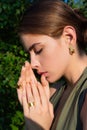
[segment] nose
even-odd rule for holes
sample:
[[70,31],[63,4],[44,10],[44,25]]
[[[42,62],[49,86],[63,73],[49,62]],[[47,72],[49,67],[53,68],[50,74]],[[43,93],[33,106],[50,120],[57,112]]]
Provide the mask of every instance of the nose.
[[37,57],[38,56],[32,55],[31,56],[31,65],[32,69],[38,69],[39,65],[39,61]]

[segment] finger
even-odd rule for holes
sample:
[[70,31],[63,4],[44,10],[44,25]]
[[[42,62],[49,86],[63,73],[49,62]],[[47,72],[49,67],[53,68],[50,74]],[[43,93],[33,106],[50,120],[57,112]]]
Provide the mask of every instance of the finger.
[[26,87],[26,91],[28,103],[31,102],[35,101],[34,100],[33,93],[32,95],[32,90],[29,82],[28,84],[27,82]]
[[38,85],[37,85],[40,97],[42,105],[43,105],[43,107],[47,109],[48,105],[46,104],[48,104],[48,100],[45,92],[43,87],[42,86],[40,82],[38,82]]
[[26,88],[25,90],[26,83],[24,83],[23,86],[23,91],[22,95],[23,101],[23,107],[24,115],[27,117],[29,114],[29,109],[27,99]]
[[31,80],[32,77],[34,81],[37,82],[35,75],[33,71],[29,62],[27,60],[25,63],[26,71],[27,69],[26,74],[26,78],[27,82]]
[[21,71],[21,76],[22,76],[25,70],[25,67],[23,65]]
[[19,79],[17,83],[18,88],[20,86],[22,82],[22,78],[20,76]]
[[43,86],[42,88],[42,85],[39,83],[41,82],[38,82],[38,88],[40,95],[42,103],[44,110],[46,110],[47,111],[48,109],[51,115],[52,118],[54,116],[53,111],[53,106],[49,100],[48,99],[45,92],[43,91],[45,91]]
[[33,79],[30,83],[33,95],[36,106],[39,106],[41,104],[40,99],[40,97],[37,86],[37,82],[36,84]]
[[32,69],[31,68],[30,73],[32,76],[32,77],[37,84],[37,80],[34,73]]
[[20,76],[17,84],[18,86],[22,85],[23,80],[25,80],[25,67],[23,65],[21,71],[21,76]]
[[25,77],[26,81],[26,82],[30,82],[30,76],[31,78],[30,70],[31,68],[29,63],[27,62],[29,61],[25,61],[25,70],[26,68],[25,73],[26,79]]
[[22,92],[24,91],[20,88],[21,89],[17,89],[17,91],[18,99],[21,105],[22,105]]
[[46,95],[49,101],[50,97],[50,91],[49,84],[44,75],[42,75],[41,78],[41,82],[44,88]]

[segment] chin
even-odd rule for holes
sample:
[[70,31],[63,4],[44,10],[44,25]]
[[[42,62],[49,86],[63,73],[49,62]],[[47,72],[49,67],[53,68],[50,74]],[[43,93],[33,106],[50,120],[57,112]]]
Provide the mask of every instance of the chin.
[[53,83],[57,81],[59,79],[52,79],[48,77],[46,78],[49,83]]

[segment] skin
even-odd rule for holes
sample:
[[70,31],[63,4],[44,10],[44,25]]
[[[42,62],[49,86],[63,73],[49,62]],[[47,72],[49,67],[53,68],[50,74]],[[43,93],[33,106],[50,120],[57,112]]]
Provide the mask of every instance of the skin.
[[[31,60],[31,64],[32,68],[37,70],[38,73],[44,73],[45,76],[49,82],[53,82],[62,76],[65,71],[68,62],[67,61],[69,60],[68,55],[69,57],[68,48],[64,45],[62,44],[64,44],[63,39],[56,40],[48,36],[42,35],[44,36],[40,35],[36,35],[34,36],[30,34],[26,35],[23,35],[22,37],[22,41],[26,41],[24,43],[26,50],[30,50],[27,48],[30,48],[33,44],[35,45],[33,49],[30,51],[27,52],[30,53]],[[40,54],[37,54],[38,50],[39,51],[42,50]],[[58,61],[58,57],[61,57],[60,61],[59,59]],[[59,68],[62,68],[62,71],[59,70]],[[64,62],[66,64],[60,64]],[[46,60],[43,60],[43,56],[44,58]],[[64,56],[67,55],[67,57]],[[49,61],[48,59],[49,57]],[[37,44],[38,43],[40,44]],[[61,53],[62,52],[64,53]]]
[[[22,87],[17,89],[18,96],[19,100],[23,107],[25,120],[26,127],[25,125],[26,130],[33,130],[31,129],[39,130],[37,129],[43,130],[41,129],[49,130],[50,127],[53,119],[53,107],[49,100],[50,95],[49,86],[48,82],[47,81],[43,75],[41,78],[41,83],[37,81],[31,68],[30,64],[27,62],[26,61],[25,66],[22,67],[21,73],[21,77],[18,82],[18,84],[19,86],[22,82]],[[29,102],[33,102],[34,100],[35,104],[36,105],[31,108],[29,108],[28,104]],[[46,117],[48,120],[48,122],[46,122]],[[28,75],[28,80],[27,78]],[[23,82],[20,81],[25,81]],[[40,119],[42,118],[43,120]]]
[[[61,76],[65,76],[66,78],[70,83],[70,84],[74,84],[78,79],[80,76],[82,72],[86,66],[87,59],[85,55],[82,56],[84,57],[79,56],[77,47],[76,42],[76,35],[75,31],[73,27],[68,26],[66,27],[65,27],[64,31],[61,37],[57,39],[55,39],[51,37],[45,35],[41,35],[35,34],[37,35],[29,34],[21,35],[21,38],[23,42],[23,46],[24,45],[26,50],[30,53],[31,61],[31,65],[32,69],[36,69],[38,73],[39,72],[46,72],[45,75],[45,76],[49,82],[53,82],[59,79]],[[75,51],[74,55],[70,55],[69,52],[69,46],[74,46],[72,47],[76,50]],[[39,44],[38,44],[30,51],[29,52],[29,48],[35,43],[41,43]],[[42,49],[42,52],[40,54],[36,54],[36,51],[40,51],[38,50]],[[77,67],[80,65],[82,67]],[[63,69],[58,69],[61,68]]]
[[[52,95],[55,91],[53,88],[50,94],[49,82],[53,83],[55,81],[59,79],[63,76],[66,78],[67,82],[67,89],[64,95],[68,95],[70,89],[70,91],[71,91],[70,87],[74,87],[75,84],[81,75],[83,71],[87,65],[86,60],[87,62],[87,57],[84,53],[81,57],[78,52],[76,40],[76,34],[75,29],[71,26],[66,26],[63,31],[63,33],[60,37],[55,39],[51,37],[46,35],[32,34],[23,34],[21,35],[21,39],[25,48],[30,55],[31,59],[31,63],[30,65],[27,61],[25,64],[22,68],[21,74],[18,82],[18,86],[19,85],[23,86],[17,90],[19,100],[23,107],[26,125],[26,129],[32,129],[32,123],[30,126],[30,121],[25,118],[31,119],[41,126],[43,128],[46,130],[49,130],[53,120],[54,116],[53,107],[50,101],[49,102],[50,95]],[[37,81],[32,70],[32,69],[36,69],[37,71],[41,76],[41,83]],[[35,101],[35,105],[32,109],[28,107],[29,100],[30,101]],[[72,46],[75,50],[75,54],[74,52],[72,56],[69,52],[69,47]],[[62,100],[63,102],[66,97],[62,96]],[[83,127],[86,128],[86,122]],[[61,107],[61,102],[60,105]],[[35,129],[36,130],[36,126]]]

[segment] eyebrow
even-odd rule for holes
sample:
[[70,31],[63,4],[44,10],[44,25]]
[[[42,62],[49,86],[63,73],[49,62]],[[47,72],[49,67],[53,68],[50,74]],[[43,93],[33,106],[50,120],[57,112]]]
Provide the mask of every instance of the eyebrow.
[[40,44],[40,42],[38,43],[32,43],[34,44],[30,46],[27,50],[27,52],[31,51],[33,48],[39,44]]

